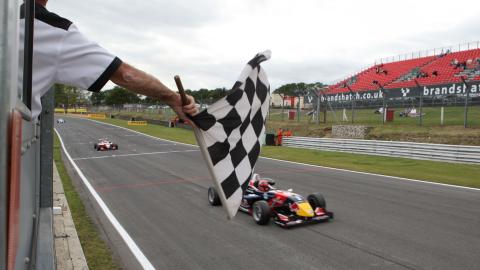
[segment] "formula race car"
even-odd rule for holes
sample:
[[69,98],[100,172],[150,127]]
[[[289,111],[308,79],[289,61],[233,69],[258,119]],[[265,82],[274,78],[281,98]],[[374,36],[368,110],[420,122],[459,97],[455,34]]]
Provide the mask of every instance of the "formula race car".
[[[285,228],[303,224],[316,223],[326,221],[333,218],[333,212],[327,211],[324,197],[319,193],[310,194],[306,199],[299,194],[293,193],[291,189],[287,190],[280,190],[273,187],[275,183],[274,179],[260,178],[256,173],[253,178],[249,181],[249,184],[243,195],[239,210],[247,213],[251,215],[256,223],[260,225],[266,225],[272,217],[275,223]],[[220,197],[214,188],[210,187],[208,190],[208,200],[211,205],[221,205]]]
[[98,151],[109,150],[118,150],[118,144],[113,143],[107,139],[105,138],[101,139],[99,139],[99,142],[94,144],[94,149]]
[[58,120],[57,118],[57,123],[61,124],[66,122],[65,121],[63,118],[59,118]]

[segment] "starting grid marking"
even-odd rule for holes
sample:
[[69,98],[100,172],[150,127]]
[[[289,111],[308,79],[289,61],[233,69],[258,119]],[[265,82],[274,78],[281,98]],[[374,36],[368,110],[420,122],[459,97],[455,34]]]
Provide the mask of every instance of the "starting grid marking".
[[96,156],[80,158],[73,158],[74,161],[79,160],[99,159],[110,158],[123,157],[134,156],[149,155],[164,154],[177,153],[192,152],[196,152],[201,151],[197,149],[193,149],[191,150],[185,150],[169,151],[149,152],[144,153],[124,154],[115,155],[103,156]]

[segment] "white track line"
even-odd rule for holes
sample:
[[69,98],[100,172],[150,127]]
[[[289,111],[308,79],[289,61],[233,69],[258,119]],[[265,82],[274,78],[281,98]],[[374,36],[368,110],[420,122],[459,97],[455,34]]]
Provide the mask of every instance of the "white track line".
[[76,164],[67,151],[62,139],[58,131],[54,129],[60,141],[63,150],[66,156],[70,162],[77,172],[79,176],[82,180],[84,184],[90,192],[106,216],[130,249],[135,257],[144,269],[155,269],[151,263],[146,257],[137,245],[109,209],[105,203],[95,190],[88,180]]
[[81,160],[98,159],[111,158],[124,157],[133,156],[150,155],[163,154],[176,153],[191,152],[195,152],[200,151],[195,149],[196,150],[184,150],[172,151],[152,152],[143,153],[125,154],[114,155],[104,156],[96,156],[80,158],[73,158],[73,160]]
[[82,119],[105,125],[107,125],[122,129],[128,130],[128,131],[143,135],[144,136],[155,139],[155,140],[171,142],[171,143],[176,144],[191,146],[198,148],[198,147],[199,146],[190,144],[178,142],[166,139],[159,138],[154,136],[143,133],[127,128],[123,127],[108,123],[97,121],[92,119],[75,117],[77,119]]
[[[260,156],[260,158],[276,161],[289,163],[294,164],[307,166],[327,169],[347,172],[368,175],[385,177],[393,179],[408,181],[434,185],[449,187],[469,190],[480,191],[480,188],[475,188],[455,185],[439,183],[422,180],[406,178],[386,175],[371,173],[336,168],[317,165],[308,164],[304,163],[289,161],[271,158],[265,157]],[[173,142],[173,141],[162,139],[146,134],[126,128],[107,123],[97,121],[89,119],[85,119],[99,123],[108,125],[113,126],[131,131],[137,133],[142,134],[145,136],[157,139],[158,140],[163,140]],[[199,146],[183,143],[178,143],[181,144],[188,145],[197,147]],[[86,118],[81,118],[84,119]]]

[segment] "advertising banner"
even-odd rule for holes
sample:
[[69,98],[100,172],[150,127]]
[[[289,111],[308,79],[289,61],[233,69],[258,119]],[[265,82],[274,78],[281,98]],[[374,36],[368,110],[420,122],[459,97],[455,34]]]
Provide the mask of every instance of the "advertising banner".
[[[338,102],[347,101],[351,101],[352,99],[365,101],[370,100],[383,99],[385,94],[386,98],[398,98],[421,97],[419,96],[430,97],[451,96],[455,95],[462,96],[468,93],[470,96],[475,97],[480,96],[480,82],[469,82],[468,84],[460,83],[443,84],[418,87],[411,87],[391,89],[386,89],[384,94],[381,90],[354,92],[356,93],[349,93],[325,94],[321,96],[321,101]],[[316,102],[316,97],[312,95],[312,98],[306,98],[306,101]]]

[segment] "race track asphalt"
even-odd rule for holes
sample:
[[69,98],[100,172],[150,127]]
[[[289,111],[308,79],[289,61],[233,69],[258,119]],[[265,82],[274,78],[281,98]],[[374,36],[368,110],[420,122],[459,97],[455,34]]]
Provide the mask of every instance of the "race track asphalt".
[[[232,221],[227,220],[223,208],[208,205],[207,190],[211,181],[198,148],[152,138],[117,127],[79,118],[66,118],[66,124],[55,124],[68,152],[122,226],[156,269],[421,269],[480,269],[480,190],[452,187],[291,163],[260,158],[256,171],[263,176],[275,179],[278,187],[306,195],[319,191],[326,197],[328,209],[335,213],[335,219],[330,222],[285,230],[271,223],[267,226],[256,225],[250,216],[240,212]],[[126,269],[141,268],[104,216],[99,214],[107,235]],[[92,144],[103,136],[119,144],[119,151],[96,152]],[[89,204],[96,205],[92,199]]]

